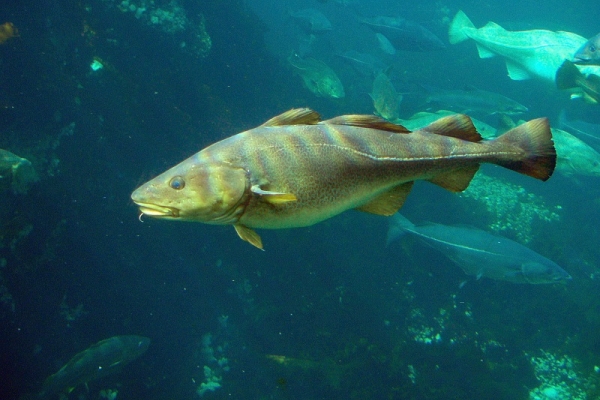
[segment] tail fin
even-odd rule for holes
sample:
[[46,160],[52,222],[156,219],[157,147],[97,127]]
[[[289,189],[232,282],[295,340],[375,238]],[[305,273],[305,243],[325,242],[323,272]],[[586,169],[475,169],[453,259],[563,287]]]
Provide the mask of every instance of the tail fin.
[[449,42],[452,44],[456,44],[465,41],[470,37],[465,33],[465,29],[477,29],[472,22],[463,11],[459,10],[450,25],[449,32]]
[[408,231],[412,231],[415,227],[413,223],[399,213],[396,213],[390,218],[388,234],[387,235],[386,245],[388,245],[402,236]]
[[556,153],[549,124],[547,118],[539,118],[527,122],[512,129],[493,141],[511,146],[517,146],[525,152],[524,158],[520,160],[500,161],[497,164],[523,174],[545,181],[550,178],[554,170],[556,163]]

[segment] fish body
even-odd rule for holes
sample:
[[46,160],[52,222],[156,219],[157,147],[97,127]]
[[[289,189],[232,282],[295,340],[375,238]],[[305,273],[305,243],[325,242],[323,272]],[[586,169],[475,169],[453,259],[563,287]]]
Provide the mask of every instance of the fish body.
[[567,176],[579,175],[588,176],[600,177],[600,153],[584,142],[567,132],[553,127],[552,133],[557,155],[557,159],[556,170]]
[[600,33],[591,38],[586,42],[584,43],[582,47],[578,49],[574,56],[575,63],[580,64],[589,64],[600,65]]
[[401,94],[397,93],[391,81],[386,73],[380,72],[375,78],[373,82],[372,92],[370,93],[377,116],[378,115],[387,120],[392,121],[399,118],[399,111],[400,103],[403,97]]
[[299,26],[309,34],[316,33],[322,33],[327,32],[333,29],[331,22],[328,19],[322,12],[316,9],[312,8],[307,8],[296,11],[291,11],[290,16],[295,19]]
[[288,62],[293,66],[295,70],[302,79],[305,87],[319,97],[341,98],[345,97],[345,93],[343,85],[339,78],[336,74],[328,65],[321,61],[311,58],[301,58],[294,54],[288,57]]
[[430,246],[436,249],[461,267],[466,274],[482,278],[482,277],[516,283],[541,284],[556,283],[570,280],[571,276],[563,269],[555,263],[530,249],[518,243],[503,237],[495,235],[479,229],[430,223],[417,226],[401,215],[396,213],[390,221],[390,229],[388,233],[388,243],[396,239],[406,232],[413,234]]
[[433,33],[424,27],[417,23],[400,17],[378,16],[375,17],[362,19],[361,22],[369,27],[374,31],[382,35],[397,49],[412,51],[425,51],[440,50],[446,47],[444,43]]
[[[554,84],[557,71],[565,60],[571,60],[576,51],[586,42],[586,38],[573,33],[561,31],[556,32],[545,30],[508,31],[492,21],[477,29],[464,12],[459,11],[454,18],[449,29],[449,42],[455,44],[470,39],[475,40],[480,58],[504,57],[509,77],[514,80],[523,80],[535,77]],[[587,66],[587,70],[581,71],[586,75],[598,70],[593,66]]]
[[39,395],[40,398],[53,398],[61,392],[68,391],[77,386],[120,371],[122,367],[145,353],[150,343],[150,339],[146,337],[131,335],[115,336],[101,341],[91,346],[87,349],[77,354],[72,358],[57,372],[46,379]]
[[464,90],[437,90],[433,92],[427,97],[427,101],[438,103],[457,108],[462,112],[481,112],[488,115],[497,114],[518,115],[528,111],[527,107],[510,98],[496,93],[472,88]]
[[208,147],[136,189],[130,196],[144,214],[159,218],[202,222],[211,224],[234,225],[239,237],[262,249],[262,242],[253,228],[277,229],[309,226],[351,209],[355,209],[380,215],[392,215],[401,207],[415,180],[427,180],[451,191],[460,191],[466,188],[481,163],[494,163],[543,180],[548,179],[554,169],[555,154],[547,119],[533,120],[514,129],[492,141],[483,141],[466,115],[455,115],[441,119],[420,130],[412,132],[372,115],[346,115],[323,121],[316,112],[308,109],[295,109],[273,118],[258,127],[227,138]]
[[600,124],[596,124],[583,121],[579,120],[568,120],[566,114],[566,113],[563,109],[559,116],[559,124],[560,128],[569,132],[581,138],[583,138],[590,143],[594,143],[594,148],[600,148]]

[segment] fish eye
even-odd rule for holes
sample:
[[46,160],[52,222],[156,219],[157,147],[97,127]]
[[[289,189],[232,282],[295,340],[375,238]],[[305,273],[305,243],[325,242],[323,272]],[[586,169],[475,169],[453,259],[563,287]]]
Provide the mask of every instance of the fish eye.
[[184,179],[180,176],[175,176],[169,181],[169,185],[172,189],[176,190],[180,190],[184,188],[185,187],[185,183]]
[[590,52],[595,52],[597,48],[596,47],[594,44],[591,44],[589,48]]

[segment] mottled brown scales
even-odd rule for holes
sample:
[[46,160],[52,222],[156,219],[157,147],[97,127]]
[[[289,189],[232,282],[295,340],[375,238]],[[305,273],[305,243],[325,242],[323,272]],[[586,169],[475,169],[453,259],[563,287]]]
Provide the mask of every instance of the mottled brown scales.
[[482,163],[493,163],[542,180],[547,180],[553,172],[556,156],[547,119],[535,119],[515,128],[493,140],[483,141],[468,116],[458,114],[446,117],[412,133],[403,127],[370,115],[346,115],[323,121],[316,112],[308,109],[294,109],[273,118],[257,128],[232,136],[210,146],[138,188],[131,196],[143,214],[161,218],[233,225],[241,238],[262,249],[262,243],[254,228],[278,229],[307,226],[317,223],[349,209],[355,209],[380,215],[392,215],[401,207],[416,180],[426,180],[452,191],[464,190]]

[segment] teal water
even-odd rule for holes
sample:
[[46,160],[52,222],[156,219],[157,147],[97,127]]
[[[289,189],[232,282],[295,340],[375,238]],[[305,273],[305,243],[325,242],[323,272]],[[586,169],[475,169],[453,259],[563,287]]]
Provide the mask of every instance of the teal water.
[[[34,398],[45,380],[78,353],[101,340],[118,335],[139,335],[152,339],[148,351],[116,373],[74,388],[68,399],[199,399],[595,399],[599,397],[600,368],[598,273],[600,254],[597,244],[600,206],[597,176],[556,174],[545,184],[499,168],[484,167],[466,192],[454,195],[426,182],[418,182],[401,212],[413,221],[467,225],[505,236],[556,262],[574,278],[565,285],[521,285],[469,276],[440,253],[411,237],[386,245],[388,219],[351,211],[308,228],[261,232],[265,253],[240,240],[231,227],[139,219],[137,209],[128,197],[137,186],[213,142],[255,126],[292,107],[311,107],[326,117],[352,113],[372,113],[371,76],[363,74],[338,55],[350,50],[370,54],[384,64],[397,92],[404,94],[399,113],[403,120],[420,111],[436,109],[425,101],[426,88],[461,89],[470,86],[508,96],[529,108],[523,119],[547,116],[556,127],[562,109],[570,119],[599,124],[598,106],[586,104],[540,80],[510,81],[501,58],[479,59],[474,43],[448,44],[448,22],[461,8],[479,28],[491,20],[510,30],[546,29],[571,31],[587,38],[599,33],[591,2],[517,2],[429,1],[412,6],[388,1],[197,1],[93,0],[82,2],[51,0],[0,3],[0,24],[12,22],[14,37],[0,37],[0,147],[29,161],[36,174],[27,173],[26,162],[0,165],[0,399]],[[398,50],[394,56],[380,50],[374,32],[357,20],[378,15],[402,16],[428,29],[446,44],[446,49],[426,52]],[[291,53],[324,61],[337,74],[345,89],[344,98],[317,97],[286,62]],[[331,21],[332,30],[311,34],[288,13],[307,8],[317,9]],[[499,115],[472,114],[494,128],[500,125]]]

